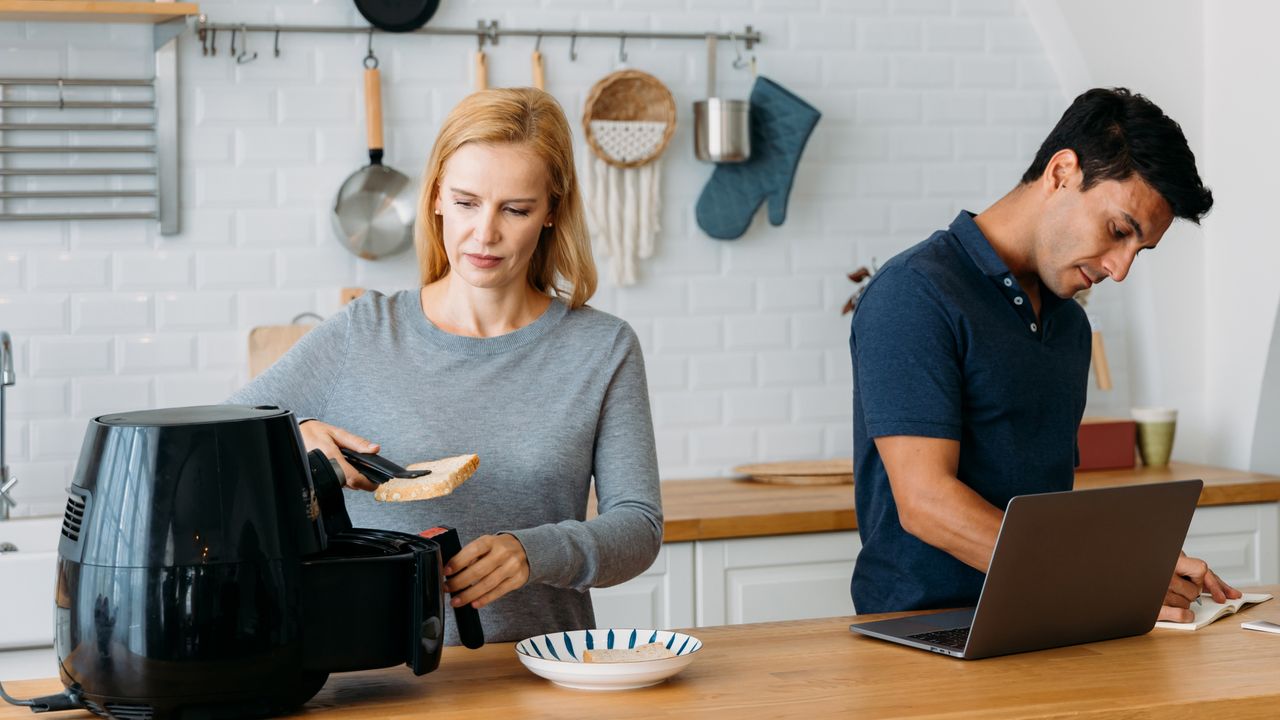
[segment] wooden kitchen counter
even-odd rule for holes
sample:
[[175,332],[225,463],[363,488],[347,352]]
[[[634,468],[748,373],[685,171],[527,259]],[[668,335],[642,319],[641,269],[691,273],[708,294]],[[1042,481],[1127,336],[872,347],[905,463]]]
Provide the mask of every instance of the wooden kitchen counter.
[[[1195,632],[1159,630],[1138,637],[976,661],[964,661],[849,634],[847,624],[889,616],[866,616],[692,629],[706,645],[684,672],[664,684],[633,691],[596,693],[563,689],[529,673],[517,660],[512,643],[490,644],[477,651],[448,647],[437,671],[417,679],[405,667],[335,675],[300,715],[348,720],[420,717],[434,720],[463,719],[712,717],[717,718],[933,718],[997,720],[1011,718],[1146,718],[1163,720],[1217,718],[1275,718],[1280,704],[1280,636],[1240,629],[1241,619],[1280,619],[1280,600],[1271,600]],[[9,693],[20,698],[60,691],[56,679],[10,683]],[[0,704],[0,720],[32,717],[26,709]],[[87,712],[51,715],[58,718],[90,718]],[[1280,585],[1260,589],[1280,595]]]
[[[664,542],[671,542],[851,530],[856,529],[853,485],[817,486],[776,485],[735,478],[706,479],[666,481],[662,483],[665,523]],[[1172,463],[1167,467],[1084,472],[1077,474],[1075,488],[1082,489],[1128,484],[1199,478],[1206,481],[1198,505],[1206,506],[1280,501],[1280,477],[1185,463]]]

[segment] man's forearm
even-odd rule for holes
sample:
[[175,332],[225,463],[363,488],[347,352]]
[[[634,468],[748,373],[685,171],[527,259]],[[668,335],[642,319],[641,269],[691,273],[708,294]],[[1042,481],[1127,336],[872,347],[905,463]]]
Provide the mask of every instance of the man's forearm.
[[926,480],[916,479],[899,493],[898,484],[894,483],[894,493],[898,506],[899,519],[905,530],[927,544],[938,548],[980,571],[987,572],[1004,514],[955,477],[939,477]]

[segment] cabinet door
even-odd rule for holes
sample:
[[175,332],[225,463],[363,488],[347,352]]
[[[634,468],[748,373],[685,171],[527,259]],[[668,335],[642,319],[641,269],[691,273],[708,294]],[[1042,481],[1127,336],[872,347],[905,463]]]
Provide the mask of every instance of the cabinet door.
[[1196,510],[1183,548],[1188,554],[1205,560],[1214,571],[1226,581],[1237,586],[1280,583],[1280,503],[1260,503],[1256,504],[1200,507]]
[[620,585],[591,591],[597,627],[626,627],[667,629],[692,627],[694,621],[693,600],[693,542],[664,544],[652,566],[641,575]]
[[850,595],[850,582],[855,558],[861,546],[857,532],[835,532],[697,542],[695,552],[697,621],[698,626],[761,622],[852,615],[854,611]]

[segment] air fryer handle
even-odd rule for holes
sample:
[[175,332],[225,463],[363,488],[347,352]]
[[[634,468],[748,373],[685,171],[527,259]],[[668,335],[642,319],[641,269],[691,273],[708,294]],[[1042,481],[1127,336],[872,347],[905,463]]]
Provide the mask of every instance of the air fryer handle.
[[[477,609],[468,604],[454,608],[456,623],[461,641],[464,646],[471,649],[477,649],[483,646],[485,642],[483,627]],[[434,541],[440,546],[442,564],[447,564],[449,560],[461,550],[460,542],[456,529],[446,526],[439,526],[419,534]]]

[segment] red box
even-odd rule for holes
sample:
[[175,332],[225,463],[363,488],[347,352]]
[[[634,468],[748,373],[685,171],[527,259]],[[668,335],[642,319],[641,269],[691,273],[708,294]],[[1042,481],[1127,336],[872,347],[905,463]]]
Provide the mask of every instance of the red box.
[[1131,468],[1136,465],[1136,424],[1133,420],[1095,417],[1083,419],[1078,432],[1079,462],[1078,471]]

